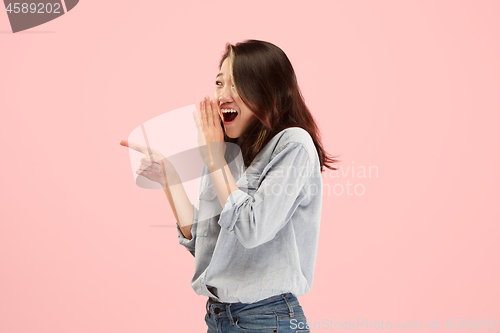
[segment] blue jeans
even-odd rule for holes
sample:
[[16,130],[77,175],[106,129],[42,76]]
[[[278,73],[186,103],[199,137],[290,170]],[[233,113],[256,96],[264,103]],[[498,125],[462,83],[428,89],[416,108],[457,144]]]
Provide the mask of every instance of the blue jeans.
[[280,294],[251,304],[239,303],[220,303],[208,298],[206,305],[207,313],[205,317],[205,321],[208,325],[208,329],[207,333],[231,333],[235,332],[260,333],[293,333],[297,332],[308,333],[310,332],[306,324],[306,317],[296,297],[291,293]]

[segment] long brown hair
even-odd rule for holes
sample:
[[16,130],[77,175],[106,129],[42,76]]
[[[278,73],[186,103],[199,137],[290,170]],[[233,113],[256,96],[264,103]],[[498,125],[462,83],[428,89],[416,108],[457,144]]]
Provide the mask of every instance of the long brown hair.
[[290,127],[301,127],[309,133],[317,150],[320,161],[320,171],[324,172],[324,167],[334,170],[338,169],[332,165],[340,161],[330,156],[324,149],[321,142],[321,135],[312,115],[305,103],[299,88],[293,67],[285,53],[277,46],[269,42],[257,40],[246,40],[235,45],[228,43],[219,65],[220,70],[224,60],[229,57],[232,81],[240,98],[253,113],[257,119],[253,121],[239,138],[230,138],[224,133],[225,141],[235,143],[240,147],[245,165],[247,168],[259,152],[278,132]]

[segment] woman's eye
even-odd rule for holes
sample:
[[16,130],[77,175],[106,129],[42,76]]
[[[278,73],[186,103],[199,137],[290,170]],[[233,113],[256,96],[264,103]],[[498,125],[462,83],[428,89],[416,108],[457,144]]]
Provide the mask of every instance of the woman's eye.
[[219,81],[214,82],[217,84],[215,85],[220,85],[223,83]]

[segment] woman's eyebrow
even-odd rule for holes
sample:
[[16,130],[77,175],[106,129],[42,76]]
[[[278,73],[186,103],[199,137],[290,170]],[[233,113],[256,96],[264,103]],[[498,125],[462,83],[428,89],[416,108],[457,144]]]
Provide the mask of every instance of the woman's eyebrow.
[[221,71],[218,75],[217,73],[216,80],[219,76],[223,76],[223,74]]

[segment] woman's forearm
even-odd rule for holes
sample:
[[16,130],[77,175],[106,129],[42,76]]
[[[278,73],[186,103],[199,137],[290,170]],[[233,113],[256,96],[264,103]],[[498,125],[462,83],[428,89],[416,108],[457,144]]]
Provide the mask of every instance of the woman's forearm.
[[[175,171],[167,175],[167,185],[164,191],[166,195],[177,222],[185,238],[190,239],[192,238],[191,231],[192,221],[193,223],[194,212],[192,204],[187,196],[179,176]],[[168,185],[168,183],[173,184],[175,185]]]
[[229,167],[225,159],[221,158],[217,168],[218,169],[210,173],[214,188],[216,192],[222,207],[224,207],[230,194],[234,191],[239,189],[233,177]]

